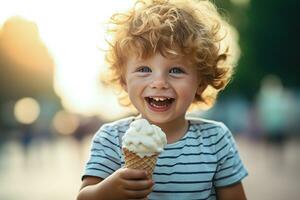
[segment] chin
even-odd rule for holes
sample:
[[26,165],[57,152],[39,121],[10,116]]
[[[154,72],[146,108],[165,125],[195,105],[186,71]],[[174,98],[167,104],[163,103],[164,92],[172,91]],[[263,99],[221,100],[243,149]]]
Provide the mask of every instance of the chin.
[[158,124],[156,125],[168,123],[172,121],[170,118],[162,116],[156,115],[149,117],[144,117],[153,124]]

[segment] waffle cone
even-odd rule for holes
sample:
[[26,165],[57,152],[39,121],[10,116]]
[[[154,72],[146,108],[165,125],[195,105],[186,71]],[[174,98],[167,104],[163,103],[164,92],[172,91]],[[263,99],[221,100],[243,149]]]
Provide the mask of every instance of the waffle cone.
[[141,169],[147,171],[147,175],[151,180],[158,156],[158,154],[155,154],[151,156],[146,156],[142,158],[138,155],[132,152],[125,148],[123,148],[123,152],[125,157],[125,167],[135,169]]

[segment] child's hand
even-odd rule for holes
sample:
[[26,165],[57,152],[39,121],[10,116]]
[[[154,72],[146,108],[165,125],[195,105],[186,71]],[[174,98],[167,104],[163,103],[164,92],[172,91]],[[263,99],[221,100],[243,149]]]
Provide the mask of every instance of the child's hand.
[[102,184],[104,184],[106,189],[111,191],[107,194],[111,194],[109,199],[116,199],[120,200],[131,199],[146,199],[148,195],[152,192],[152,188],[154,184],[152,180],[147,178],[147,175],[145,171],[141,170],[132,169],[126,168],[121,168],[104,180]]

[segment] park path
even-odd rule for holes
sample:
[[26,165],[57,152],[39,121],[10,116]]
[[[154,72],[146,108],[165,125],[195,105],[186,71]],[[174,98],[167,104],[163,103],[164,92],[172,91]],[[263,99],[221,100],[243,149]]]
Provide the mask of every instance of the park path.
[[[55,199],[60,200],[74,200],[80,185],[81,174],[85,162],[88,156],[91,137],[87,137],[80,143],[73,139],[65,137],[51,142],[46,141],[37,143],[32,143],[28,148],[26,154],[20,144],[15,141],[6,142],[1,144],[0,153],[0,200],[51,200]],[[249,176],[243,182],[249,200],[300,200],[300,140],[289,140],[282,149],[278,148],[274,145],[269,146],[262,142],[252,141],[240,137],[236,138],[241,156],[249,172]]]

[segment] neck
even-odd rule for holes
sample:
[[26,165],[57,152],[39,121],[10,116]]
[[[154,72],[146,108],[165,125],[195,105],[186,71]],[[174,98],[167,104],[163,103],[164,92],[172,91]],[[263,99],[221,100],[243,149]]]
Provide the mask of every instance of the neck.
[[177,141],[182,138],[185,134],[188,128],[188,121],[184,118],[180,118],[182,119],[177,119],[171,122],[162,124],[155,124],[158,126],[165,132],[167,137],[167,141],[169,144]]

